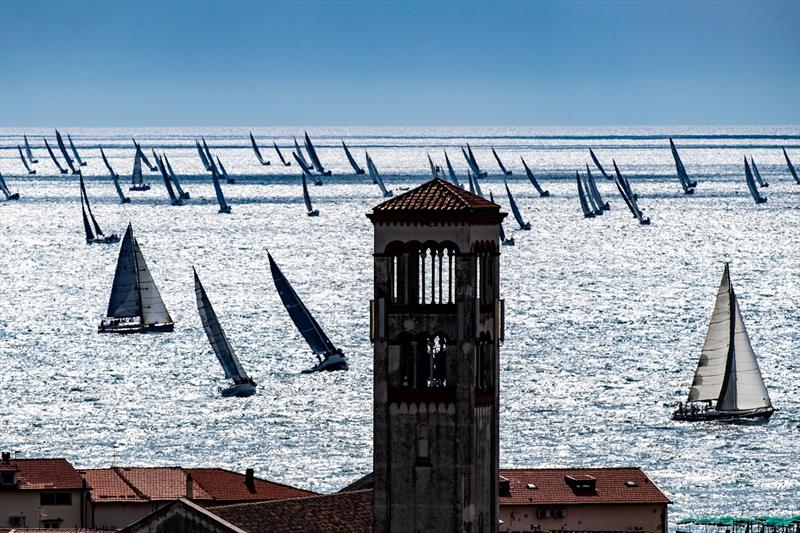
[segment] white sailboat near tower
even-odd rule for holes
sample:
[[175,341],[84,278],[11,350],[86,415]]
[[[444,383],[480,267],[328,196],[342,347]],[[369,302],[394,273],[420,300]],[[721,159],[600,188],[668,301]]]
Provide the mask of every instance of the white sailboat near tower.
[[107,317],[103,319],[98,329],[98,333],[124,333],[171,332],[174,328],[174,323],[164,304],[133,233],[132,227],[129,223],[121,246],[107,312]]
[[686,403],[679,406],[671,417],[676,420],[688,421],[754,419],[768,419],[774,412],[750,341],[730,278],[728,262],[726,263],[699,362]]
[[224,389],[220,388],[220,392],[223,397],[237,396],[242,397],[253,395],[256,391],[256,384],[252,378],[248,377],[233,350],[210,302],[195,269],[193,267],[196,300],[199,314],[205,331],[212,348],[220,363],[225,373],[225,378],[233,380],[233,385]]

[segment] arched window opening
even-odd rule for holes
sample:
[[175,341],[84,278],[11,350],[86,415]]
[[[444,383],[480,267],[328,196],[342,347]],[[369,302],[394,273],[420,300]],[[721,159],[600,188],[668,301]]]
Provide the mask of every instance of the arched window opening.
[[403,387],[419,389],[447,387],[446,361],[447,343],[446,338],[440,335],[429,336],[422,335],[412,340],[407,338],[401,341],[400,383]]
[[494,389],[494,372],[493,343],[489,340],[479,340],[476,352],[475,385],[477,390],[482,391],[489,391]]
[[390,265],[392,271],[390,274],[392,302],[401,305],[441,305],[454,303],[455,263],[454,258],[457,251],[452,243],[437,243],[431,242],[415,243],[393,243],[388,252],[392,257]]

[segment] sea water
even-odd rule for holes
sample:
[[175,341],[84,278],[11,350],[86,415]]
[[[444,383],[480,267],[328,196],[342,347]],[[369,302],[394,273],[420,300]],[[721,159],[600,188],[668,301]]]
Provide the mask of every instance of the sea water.
[[[372,277],[373,229],[365,214],[384,199],[368,177],[353,174],[340,144],[343,138],[362,166],[366,149],[395,195],[430,178],[426,154],[443,167],[445,149],[462,181],[467,167],[459,148],[469,142],[487,177],[480,185],[508,211],[508,202],[491,146],[515,174],[506,178],[531,231],[520,231],[510,217],[504,227],[517,246],[501,248],[501,293],[506,302],[506,329],[500,364],[501,466],[506,467],[580,467],[639,466],[672,498],[671,520],[706,514],[795,514],[800,508],[800,191],[788,172],[780,147],[800,166],[799,127],[592,128],[314,128],[309,131],[322,161],[334,174],[309,192],[320,217],[306,217],[296,163],[282,167],[271,145],[274,139],[291,161],[292,136],[303,137],[300,128],[252,128],[270,167],[258,164],[244,128],[194,129],[68,129],[87,165],[83,170],[94,212],[104,232],[123,234],[129,221],[176,327],[174,333],[124,336],[96,334],[109,298],[119,245],[87,245],[84,240],[77,177],[58,174],[43,146],[42,135],[55,147],[52,129],[0,129],[0,171],[21,200],[0,203],[0,447],[25,457],[64,456],[78,467],[177,465],[256,469],[259,476],[322,492],[334,491],[372,470],[372,351],[368,332]],[[673,422],[669,413],[687,395],[726,260],[731,262],[732,279],[776,414],[764,425]],[[351,371],[302,375],[315,361],[284,310],[269,273],[268,250],[335,344],[347,353]],[[221,398],[216,388],[226,384],[197,315],[191,267],[195,266],[222,324],[244,367],[258,383],[258,394],[244,399]],[[192,199],[179,207],[170,205],[159,173],[144,172],[153,187],[148,192],[127,192],[134,154],[132,136],[146,149],[166,153]],[[652,226],[639,226],[611,182],[604,180],[588,158],[591,146],[609,171],[614,160],[631,183]],[[194,144],[202,135],[237,183],[221,185],[234,212],[219,215],[210,176],[204,172]],[[611,210],[599,218],[582,218],[573,175],[588,163]],[[743,157],[752,155],[768,183],[766,204],[754,205],[744,181]],[[667,137],[673,136],[697,191],[691,197],[681,193]],[[27,133],[39,162],[36,176],[26,176],[15,147]],[[121,206],[98,150],[102,145],[132,202]],[[551,197],[540,198],[526,178],[519,157],[523,157]]]

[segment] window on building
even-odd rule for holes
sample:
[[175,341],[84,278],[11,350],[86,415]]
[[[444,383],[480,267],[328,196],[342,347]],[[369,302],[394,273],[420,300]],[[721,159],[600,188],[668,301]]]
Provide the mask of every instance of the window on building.
[[0,485],[4,486],[8,486],[15,485],[16,481],[16,473],[12,471],[5,471],[0,473]]
[[47,529],[56,529],[60,528],[63,519],[45,519],[40,522],[42,528]]
[[455,247],[450,243],[398,244],[391,250],[390,275],[392,302],[401,305],[439,305],[454,303],[455,262]]
[[416,462],[417,466],[430,466],[430,425],[423,423],[417,426],[416,435]]
[[51,493],[40,493],[40,505],[44,506],[61,505],[72,505],[71,497],[71,493],[67,492],[53,492]]
[[402,387],[423,389],[424,388],[438,388],[447,386],[446,357],[448,342],[444,335],[421,335],[415,338],[408,336],[401,340],[402,353],[400,366],[401,378]]
[[490,391],[494,389],[494,362],[492,357],[494,346],[490,339],[483,338],[478,341],[476,353],[475,384],[477,390],[482,391]]

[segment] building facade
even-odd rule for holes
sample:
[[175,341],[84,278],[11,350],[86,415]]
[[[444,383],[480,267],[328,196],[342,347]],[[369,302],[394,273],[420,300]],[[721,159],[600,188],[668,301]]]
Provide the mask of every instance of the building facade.
[[499,415],[498,402],[499,346],[503,335],[502,304],[499,293],[499,224],[505,216],[496,205],[437,178],[375,207],[368,216],[374,225],[374,298],[371,304],[371,339],[374,345],[374,530],[380,533],[421,531],[487,533],[498,530]]

